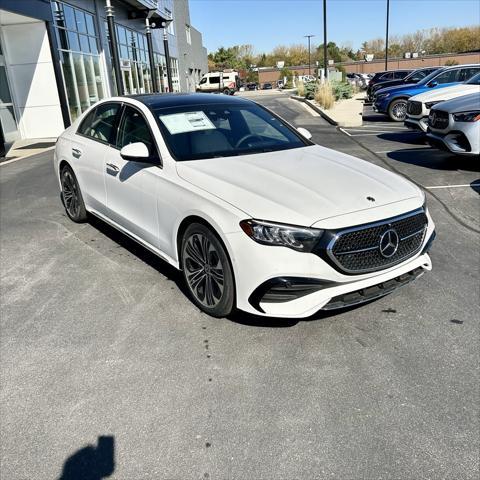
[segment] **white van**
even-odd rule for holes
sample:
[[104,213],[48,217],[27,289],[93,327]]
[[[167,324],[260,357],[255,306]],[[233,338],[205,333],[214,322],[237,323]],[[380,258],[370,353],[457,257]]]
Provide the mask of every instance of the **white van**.
[[232,95],[239,89],[240,82],[238,72],[233,71],[229,72],[210,72],[204,75],[203,76],[196,88],[196,92],[213,93],[222,93]]

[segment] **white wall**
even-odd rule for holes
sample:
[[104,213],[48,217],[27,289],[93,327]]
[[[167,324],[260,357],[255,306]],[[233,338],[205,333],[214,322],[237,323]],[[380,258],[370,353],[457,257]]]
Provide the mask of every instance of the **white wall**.
[[58,136],[64,129],[60,104],[46,27],[44,22],[38,21],[16,15],[17,19],[25,18],[26,23],[11,23],[1,25],[3,43],[7,70],[21,138],[41,138]]

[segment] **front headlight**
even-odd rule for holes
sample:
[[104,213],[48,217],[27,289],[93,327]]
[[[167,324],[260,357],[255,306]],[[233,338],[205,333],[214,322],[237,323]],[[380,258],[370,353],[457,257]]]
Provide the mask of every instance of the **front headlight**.
[[282,224],[278,224],[250,219],[241,221],[240,225],[243,231],[251,238],[255,241],[261,244],[275,246],[284,246],[298,251],[307,252],[311,252],[314,247],[325,231],[320,229],[291,226]]
[[475,110],[477,111],[462,112],[453,114],[453,117],[455,121],[462,122],[475,122],[480,120],[480,110]]
[[438,100],[440,101],[436,101],[425,103],[426,108],[429,109],[430,109],[435,105],[442,102],[442,100]]

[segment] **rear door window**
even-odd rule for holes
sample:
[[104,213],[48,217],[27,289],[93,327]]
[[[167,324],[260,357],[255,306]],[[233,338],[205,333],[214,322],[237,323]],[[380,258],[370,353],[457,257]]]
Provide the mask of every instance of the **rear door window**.
[[459,72],[458,80],[456,81],[463,82],[464,82],[468,80],[479,72],[480,70],[478,67],[470,67],[468,68],[462,68]]
[[106,103],[100,105],[87,115],[86,117],[82,122],[77,132],[78,133],[94,140],[106,143],[111,143],[115,129],[116,120],[118,112],[119,112],[120,104],[116,103]]

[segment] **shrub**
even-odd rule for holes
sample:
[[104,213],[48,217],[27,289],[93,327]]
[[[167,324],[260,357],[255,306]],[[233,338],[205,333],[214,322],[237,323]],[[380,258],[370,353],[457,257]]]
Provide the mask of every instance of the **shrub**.
[[304,97],[305,95],[305,85],[302,81],[298,81],[297,84],[297,94],[300,96]]
[[326,83],[318,84],[314,96],[315,101],[322,107],[326,109],[330,108],[334,105],[335,97],[334,97],[331,84],[328,82],[324,82]]
[[342,82],[331,82],[331,85],[335,99],[336,100],[347,99],[352,97],[354,92],[353,93],[353,88],[351,84]]
[[317,85],[316,82],[309,82],[305,84],[304,87],[305,95],[304,93],[305,98],[309,99],[310,100],[314,99],[314,97]]

